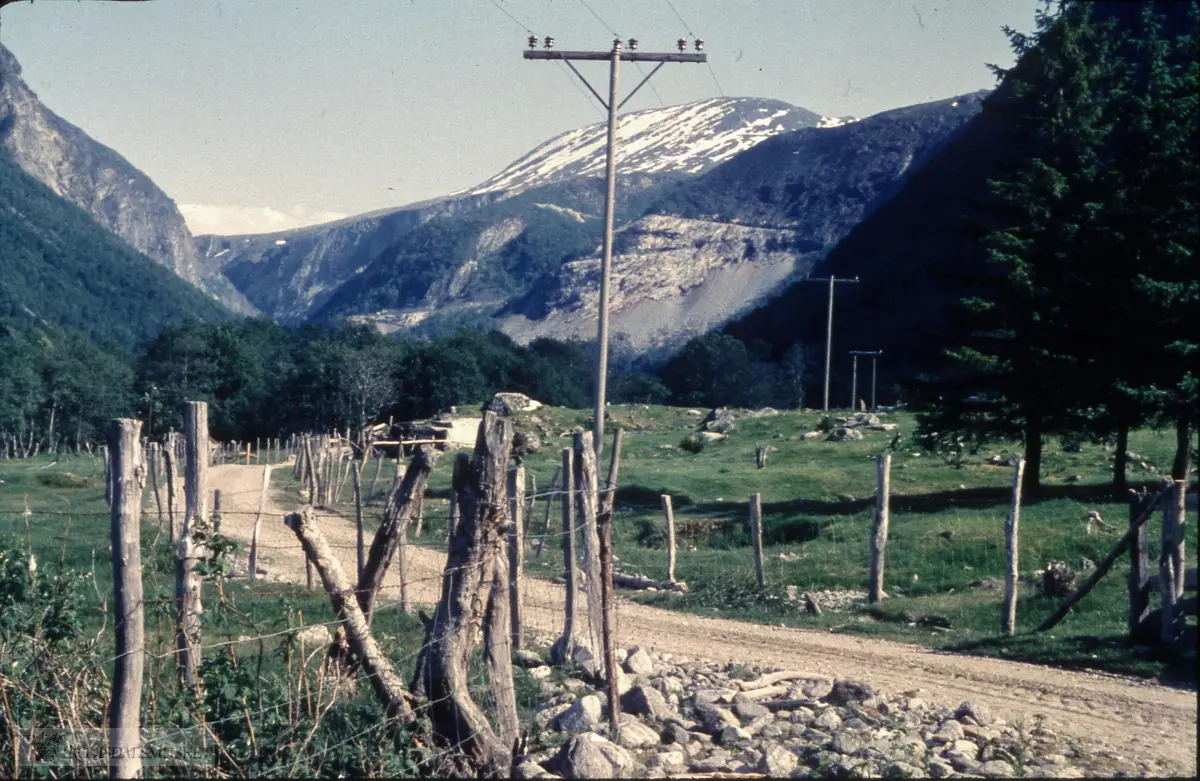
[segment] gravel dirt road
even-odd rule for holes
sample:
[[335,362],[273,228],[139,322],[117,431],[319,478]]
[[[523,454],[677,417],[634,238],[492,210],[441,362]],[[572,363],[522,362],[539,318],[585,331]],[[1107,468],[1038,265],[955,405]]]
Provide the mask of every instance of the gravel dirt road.
[[[1031,664],[936,652],[923,647],[852,635],[779,628],[724,619],[699,617],[618,600],[617,641],[623,647],[637,645],[687,658],[775,666],[864,681],[881,690],[897,693],[920,688],[922,699],[952,708],[966,698],[988,703],[995,715],[1013,723],[1041,712],[1047,718],[1046,726],[1058,734],[1116,750],[1128,756],[1170,763],[1181,775],[1196,776],[1197,732],[1197,694],[1137,679],[1055,669]],[[228,465],[211,469],[209,483],[223,492],[222,531],[249,544],[264,467]],[[269,580],[304,582],[304,560],[295,536],[281,522],[286,509],[269,499],[260,530],[260,561],[267,567]],[[546,580],[526,578],[525,620],[532,633],[547,640],[562,630],[563,588]],[[438,599],[445,554],[413,543],[409,548],[409,601],[430,605]],[[321,514],[321,527],[349,573],[355,566],[355,533],[352,522],[334,513]],[[396,601],[399,588],[396,566],[391,566],[383,602]]]

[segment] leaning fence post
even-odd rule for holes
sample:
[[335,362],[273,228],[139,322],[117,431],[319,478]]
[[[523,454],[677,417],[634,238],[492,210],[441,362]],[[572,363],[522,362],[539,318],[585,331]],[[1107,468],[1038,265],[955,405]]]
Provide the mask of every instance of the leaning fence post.
[[673,513],[672,499],[670,495],[661,495],[661,500],[664,513],[666,526],[667,560],[668,581],[675,582],[676,551],[675,528]]
[[168,436],[162,452],[166,477],[167,501],[167,516],[169,531],[169,539],[171,543],[176,543],[180,533],[180,523],[177,510],[178,499],[176,484],[177,469],[176,464],[176,450],[175,435],[172,431]]
[[868,601],[873,604],[878,602],[886,595],[883,589],[885,554],[887,540],[889,516],[890,468],[891,458],[890,454],[876,456],[877,478],[876,510],[874,519],[872,540],[869,549],[869,578]]
[[598,507],[598,490],[597,467],[591,432],[577,432],[574,437],[576,498],[579,507],[578,522],[581,529],[583,565],[588,622],[588,647],[598,658],[603,642],[603,625],[602,580],[599,537],[597,521]]
[[752,542],[756,577],[756,581],[759,589],[765,589],[766,583],[763,557],[762,536],[762,509],[760,493],[752,493],[749,500],[750,528]]
[[164,526],[164,512],[159,483],[160,460],[159,447],[158,443],[149,443],[148,450],[148,455],[150,479],[153,489],[155,499],[157,514],[159,534]]
[[525,468],[519,466],[509,470],[507,477],[507,490],[511,528],[508,534],[508,582],[509,614],[511,622],[512,648],[518,650],[522,648],[522,599],[521,601],[524,539],[523,520],[525,497]]
[[[1186,585],[1186,563],[1185,548],[1186,532],[1185,527],[1187,514],[1186,509],[1187,480],[1176,480],[1172,504],[1174,519],[1173,563],[1175,579],[1175,597],[1177,602],[1182,600]],[[1184,617],[1180,615],[1178,620],[1183,621]]]
[[146,473],[139,441],[141,421],[129,419],[116,419],[110,424],[109,441],[113,472],[112,482],[111,533],[115,615],[115,659],[109,715],[110,778],[136,778],[142,775],[140,716],[144,662],[144,615],[140,531],[141,502]]
[[[542,532],[538,540],[535,557],[540,558],[549,532],[552,508],[555,495],[555,491],[562,469],[561,464],[556,470],[552,478],[546,497],[546,504],[543,528]],[[531,500],[531,508],[534,503]]]
[[209,447],[206,402],[186,402],[185,409],[186,441],[185,512],[175,559],[176,600],[178,613],[177,632],[177,646],[180,672],[184,686],[195,690],[199,688],[200,643],[201,585],[196,573],[197,552],[193,537],[197,523],[207,515],[203,504],[206,494],[205,479],[209,456]]
[[1019,560],[1018,537],[1022,483],[1025,464],[1024,459],[1018,457],[1014,463],[1014,473],[1012,491],[1011,509],[1005,524],[1006,556],[1006,573],[1003,609],[1002,630],[1009,636],[1015,635],[1015,628],[1017,601],[1017,592],[1019,580]]
[[252,533],[249,563],[249,577],[251,581],[257,580],[258,564],[258,540],[262,514],[265,504],[269,482],[273,466],[269,464],[263,467],[263,481]]

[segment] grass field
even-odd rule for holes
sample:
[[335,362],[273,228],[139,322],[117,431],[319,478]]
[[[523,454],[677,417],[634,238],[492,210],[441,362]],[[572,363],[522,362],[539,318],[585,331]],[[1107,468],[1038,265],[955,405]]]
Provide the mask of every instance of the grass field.
[[[1126,645],[1126,559],[1052,632],[1036,636],[1031,630],[1057,603],[1034,595],[1026,579],[1019,604],[1017,637],[999,636],[1001,590],[979,586],[1004,576],[1003,522],[1008,510],[1011,468],[989,460],[1017,452],[1014,444],[985,450],[953,464],[913,443],[914,418],[902,412],[884,418],[899,424],[901,437],[893,450],[892,505],[885,588],[890,596],[876,610],[855,609],[808,617],[786,591],[865,590],[868,536],[874,507],[875,457],[893,443],[893,432],[868,432],[862,441],[835,443],[799,435],[816,429],[821,413],[788,412],[762,417],[741,416],[729,437],[694,454],[678,448],[700,419],[678,408],[623,406],[611,408],[612,422],[625,430],[615,521],[615,547],[619,570],[664,579],[667,569],[659,494],[672,494],[681,538],[677,577],[690,585],[689,594],[643,593],[632,597],[673,609],[731,618],[885,637],[944,649],[1178,680],[1194,666],[1194,657],[1173,664],[1139,655]],[[23,552],[28,544],[42,567],[57,563],[86,575],[91,596],[78,617],[83,632],[99,631],[111,585],[108,516],[99,461],[83,456],[0,462],[0,547]],[[1111,451],[1093,444],[1071,453],[1050,441],[1045,458],[1043,496],[1026,498],[1021,519],[1021,570],[1023,575],[1057,559],[1080,571],[1084,557],[1098,562],[1115,544],[1118,533],[1084,534],[1085,516],[1093,510],[1118,529],[1127,525],[1127,504],[1109,490]],[[230,582],[222,588],[234,601],[223,605],[210,583],[204,642],[217,643],[242,636],[273,635],[263,649],[262,675],[283,675],[288,627],[331,619],[327,597],[292,586]],[[148,635],[165,652],[172,644],[170,551],[153,523],[143,523]],[[587,411],[544,409],[518,416],[519,426],[543,430],[543,448],[523,461],[544,492],[568,438],[560,435],[589,423]],[[395,610],[381,613],[375,627],[405,672],[422,635],[416,620]],[[757,590],[749,541],[747,497],[753,491],[764,496],[767,590]],[[451,461],[445,456],[431,479],[424,544],[439,544],[444,517]],[[1150,465],[1167,466],[1172,455],[1173,434],[1146,430],[1133,433],[1129,447]],[[529,574],[549,578],[562,572],[561,552],[551,543],[542,557],[528,556]],[[287,504],[298,500],[290,470],[281,468],[272,482]],[[755,443],[776,447],[765,470],[754,467]],[[1153,485],[1159,476],[1132,465],[1131,483]],[[530,535],[540,532],[545,507],[540,501],[527,526]],[[950,628],[932,628],[912,620],[926,615],[946,618]],[[550,528],[559,529],[560,515],[556,505]],[[1189,545],[1188,558],[1194,567],[1197,545]],[[379,516],[376,506],[367,512],[368,523]],[[1152,522],[1152,557],[1157,533]]]

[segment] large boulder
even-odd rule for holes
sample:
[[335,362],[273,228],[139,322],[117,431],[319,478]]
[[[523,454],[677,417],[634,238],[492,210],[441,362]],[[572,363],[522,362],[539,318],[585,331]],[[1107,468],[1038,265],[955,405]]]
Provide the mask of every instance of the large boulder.
[[548,763],[550,769],[569,779],[614,778],[629,778],[634,776],[637,766],[629,751],[609,741],[597,734],[589,732],[572,737]]
[[586,695],[575,702],[555,720],[555,724],[560,731],[571,733],[589,732],[597,727],[602,721],[602,704],[600,698],[595,695]]
[[637,647],[630,650],[628,655],[624,662],[624,667],[630,674],[646,676],[648,677],[653,675],[655,671],[653,660],[647,651],[643,648]]
[[844,427],[849,429],[871,426],[877,426],[881,425],[881,421],[876,415],[869,413],[858,413],[845,420]]
[[621,699],[622,710],[638,716],[648,716],[655,719],[663,720],[675,714],[664,696],[654,688],[639,685],[632,688]]
[[726,408],[717,408],[710,411],[701,424],[701,428],[705,431],[725,434],[735,428],[735,417],[731,411]]
[[833,430],[825,437],[825,441],[838,442],[860,440],[864,438],[862,432],[855,428],[842,427]]
[[508,416],[518,412],[531,411],[540,408],[542,404],[524,394],[508,392],[498,392],[488,404],[488,409],[502,416]]

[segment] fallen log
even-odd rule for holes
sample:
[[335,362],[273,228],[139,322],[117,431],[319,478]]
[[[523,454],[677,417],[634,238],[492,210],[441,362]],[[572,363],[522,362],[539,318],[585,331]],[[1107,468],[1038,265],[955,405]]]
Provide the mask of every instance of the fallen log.
[[777,699],[757,703],[773,712],[781,710],[794,710],[803,707],[814,707],[822,705],[819,701],[814,699]]
[[667,580],[661,581],[635,576],[613,573],[613,580],[614,586],[631,590],[642,590],[653,589],[674,591],[687,594],[687,583],[680,581],[671,581]]
[[763,675],[758,678],[748,681],[741,682],[741,690],[748,691],[768,687],[783,681],[790,681],[799,679],[824,681],[832,683],[834,679],[829,676],[799,671],[780,671]]

